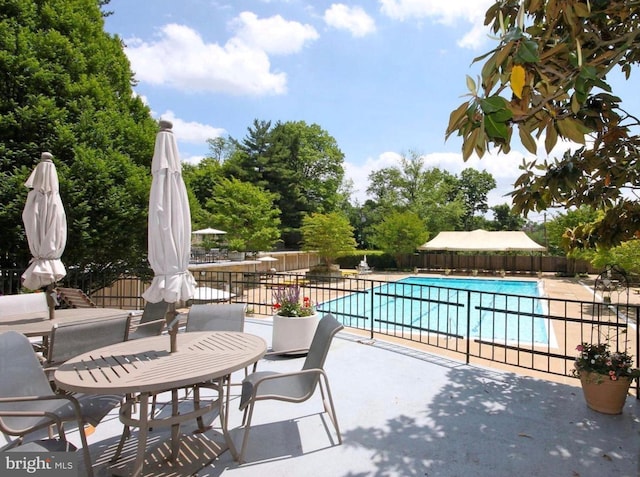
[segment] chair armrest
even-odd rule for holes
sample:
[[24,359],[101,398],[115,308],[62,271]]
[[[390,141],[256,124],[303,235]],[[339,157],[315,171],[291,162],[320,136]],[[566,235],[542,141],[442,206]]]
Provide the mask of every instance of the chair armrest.
[[[318,379],[323,376],[326,381],[328,379],[324,370],[319,368],[313,368],[299,371],[287,372],[275,372],[264,375],[254,381],[246,380],[242,382],[242,394],[240,404],[240,410],[243,410],[251,401],[255,401],[259,389],[262,384],[271,381],[287,379],[293,377],[299,377],[308,374],[314,374],[318,375]],[[278,394],[266,394],[257,399],[279,399]],[[303,399],[286,399],[291,402],[300,402],[307,398],[308,396]],[[244,394],[246,390],[248,394]]]
[[74,409],[75,414],[79,422],[83,422],[80,404],[76,398],[68,394],[52,394],[45,396],[26,396],[8,397],[0,398],[0,403],[30,402],[36,401],[59,400],[64,400],[69,401]]
[[264,376],[254,382],[256,389],[260,383],[267,381],[298,376],[306,374],[317,374],[326,375],[325,370],[318,368],[314,368],[310,369],[288,372],[276,372],[276,373]]
[[165,322],[165,319],[163,318],[159,318],[161,319],[146,322],[144,323],[140,323],[136,324],[135,329],[143,328],[143,329],[150,326],[155,326],[159,320],[160,321]]
[[[302,348],[300,349],[293,349],[282,351],[270,351],[266,353],[263,357],[279,356],[285,354],[296,354],[300,353],[300,356],[293,356],[290,358],[295,359],[301,358],[303,357],[301,353],[308,352],[309,348]],[[252,372],[256,372],[258,364],[260,360],[253,364]]]
[[[80,405],[75,397],[68,395],[53,394],[46,396],[28,396],[8,397],[0,398],[0,403],[36,402],[37,401],[64,400],[69,402],[72,406],[78,426],[81,428],[84,422],[81,411]],[[54,413],[47,411],[42,411],[32,410],[26,411],[4,410],[0,410],[0,415],[12,416],[37,417],[47,417],[57,426],[60,437],[64,438],[64,432],[61,418]],[[11,429],[5,429],[3,425],[2,431],[11,434]]]

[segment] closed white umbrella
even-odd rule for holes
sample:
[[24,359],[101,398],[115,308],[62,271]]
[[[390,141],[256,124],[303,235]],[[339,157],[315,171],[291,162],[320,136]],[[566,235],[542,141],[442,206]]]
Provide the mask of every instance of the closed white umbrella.
[[41,157],[41,161],[32,172],[25,185],[32,190],[28,193],[22,216],[30,251],[33,257],[29,266],[22,276],[24,286],[33,290],[49,286],[47,291],[50,308],[50,318],[53,318],[53,304],[50,296],[52,285],[66,275],[66,270],[61,260],[66,245],[67,235],[67,225],[66,216],[59,192],[59,183],[56,168],[52,160],[52,154],[44,152]]
[[[160,131],[157,135],[152,163],[152,171],[153,179],[150,193],[148,225],[148,258],[155,275],[150,286],[142,295],[147,301],[154,303],[164,300],[170,304],[166,319],[169,324],[176,315],[174,303],[191,299],[194,293],[196,283],[188,268],[190,253],[191,221],[190,211],[186,189],[181,173],[181,163],[171,123],[167,121],[160,121]],[[171,338],[171,351],[175,352],[177,327],[173,326],[170,330]]]

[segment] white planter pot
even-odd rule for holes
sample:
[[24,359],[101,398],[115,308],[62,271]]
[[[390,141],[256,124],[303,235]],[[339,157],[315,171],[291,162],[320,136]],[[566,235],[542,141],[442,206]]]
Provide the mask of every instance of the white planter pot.
[[306,317],[286,317],[278,315],[273,315],[272,346],[273,352],[282,352],[292,350],[307,350],[310,346],[311,342],[320,319],[320,315],[317,314]]
[[245,252],[244,252],[230,251],[232,252],[228,252],[228,259],[232,261],[244,261],[245,259]]

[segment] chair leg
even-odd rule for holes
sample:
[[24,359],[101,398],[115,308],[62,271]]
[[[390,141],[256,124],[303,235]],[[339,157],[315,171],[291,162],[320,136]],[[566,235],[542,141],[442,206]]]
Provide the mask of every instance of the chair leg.
[[93,468],[87,440],[86,435],[84,431],[84,423],[78,423],[79,427],[78,431],[80,436],[81,444],[83,451],[83,456],[87,472],[87,477],[93,477]]
[[245,462],[244,457],[246,448],[248,441],[253,410],[255,402],[251,402],[247,408],[245,409],[245,413],[243,417],[244,432],[242,444],[240,452],[238,457],[238,461],[241,465]]
[[339,427],[336,413],[331,393],[328,379],[326,375],[322,374],[321,376],[320,383],[321,396],[325,410],[329,416],[335,428],[337,435],[339,444],[342,444],[342,440],[341,433]]

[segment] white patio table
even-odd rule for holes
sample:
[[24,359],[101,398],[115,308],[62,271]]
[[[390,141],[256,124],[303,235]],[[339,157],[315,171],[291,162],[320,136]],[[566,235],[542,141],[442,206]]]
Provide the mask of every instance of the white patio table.
[[[55,373],[55,384],[63,390],[88,394],[125,394],[127,398],[120,411],[120,419],[124,426],[123,433],[113,460],[117,461],[132,427],[139,427],[137,449],[133,468],[125,471],[127,475],[137,477],[142,474],[143,466],[152,464],[153,458],[145,459],[147,439],[149,428],[172,426],[171,449],[167,459],[172,466],[182,466],[180,459],[184,453],[180,451],[180,440],[194,442],[179,434],[180,423],[198,418],[217,407],[225,442],[236,460],[238,455],[227,428],[223,381],[218,386],[218,398],[204,407],[195,401],[193,411],[178,413],[178,389],[209,382],[223,378],[258,361],[266,352],[268,346],[262,338],[247,333],[235,332],[194,332],[177,334],[177,351],[171,354],[169,337],[165,335],[129,341],[108,346],[76,357],[63,364]],[[149,401],[154,395],[171,390],[172,396],[172,415],[162,418],[149,417]],[[186,449],[190,459],[203,451]],[[133,417],[132,406],[139,401],[139,412]],[[208,455],[207,460],[198,464],[207,465],[215,456]],[[226,449],[220,448],[218,453]],[[119,473],[112,468],[114,474]]]

